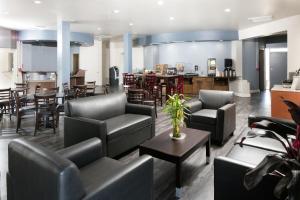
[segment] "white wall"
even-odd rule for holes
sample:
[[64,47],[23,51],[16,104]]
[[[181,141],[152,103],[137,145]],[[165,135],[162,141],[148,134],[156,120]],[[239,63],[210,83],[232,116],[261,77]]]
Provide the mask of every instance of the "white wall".
[[80,47],[79,61],[79,65],[80,69],[86,70],[85,75],[85,81],[96,81],[96,85],[102,85],[102,42],[97,40],[94,41],[94,46],[88,47]]
[[132,71],[135,72],[143,71],[144,69],[144,52],[143,47],[133,47],[132,50]]
[[287,31],[288,37],[288,72],[292,72],[297,70],[300,66],[299,51],[300,53],[300,15],[290,17],[286,18],[267,23],[253,27],[245,29],[239,31],[239,37],[241,40],[244,39],[259,37],[281,32],[283,31]]
[[13,61],[13,67],[16,68],[16,52],[18,52],[14,49],[6,48],[0,48],[0,88],[6,88],[13,87],[14,85],[13,73],[14,69],[11,69],[9,65],[9,58],[8,54],[11,53],[13,53],[14,60]]
[[233,67],[234,67],[236,71],[236,75],[242,77],[243,71],[243,55],[242,48],[243,50],[242,41],[232,41],[231,55],[233,60]]

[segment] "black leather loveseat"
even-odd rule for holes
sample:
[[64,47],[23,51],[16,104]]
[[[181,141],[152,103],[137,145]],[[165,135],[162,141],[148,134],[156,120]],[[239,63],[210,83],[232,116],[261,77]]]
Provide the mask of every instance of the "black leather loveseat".
[[234,131],[236,127],[236,106],[234,102],[234,93],[231,91],[204,90],[203,90],[200,90],[199,95],[199,100],[186,103],[189,108],[187,111],[188,114],[185,120],[187,127],[197,129],[209,131],[211,132],[211,140],[216,143],[222,145]]
[[[244,176],[247,171],[255,167],[269,154],[284,153],[286,152],[283,146],[276,140],[265,137],[251,137],[243,141],[242,147],[240,144],[242,140],[237,140],[231,151],[224,157],[217,157],[214,161],[214,200],[241,200],[239,199],[247,200],[274,200],[276,199],[273,194],[274,186],[278,183],[279,179],[273,176],[265,176],[264,179],[257,187],[250,191],[246,190],[243,184]],[[250,126],[254,122],[265,120],[276,122],[287,125],[293,129],[297,126],[292,121],[282,120],[274,118],[261,116],[249,116],[248,121]],[[261,129],[251,129],[258,134],[265,135],[265,130]],[[292,134],[293,130],[285,129]],[[251,132],[247,133],[251,135]]]
[[8,159],[9,169],[7,175],[7,194],[8,200],[94,200],[98,199],[113,200],[151,200],[153,196],[153,159],[149,156],[143,156],[138,158],[129,164],[125,164],[116,160],[107,157],[103,157],[101,145],[101,141],[97,138],[93,138],[80,143],[57,152],[51,151],[35,143],[22,139],[18,139],[10,143],[8,149]]
[[115,157],[137,146],[146,140],[154,136],[155,132],[155,109],[153,106],[141,105],[127,103],[126,93],[115,93],[113,94],[89,97],[68,101],[67,101],[65,105],[64,138],[64,145],[67,147],[93,137],[97,137],[101,139],[103,146],[103,153],[109,157]]

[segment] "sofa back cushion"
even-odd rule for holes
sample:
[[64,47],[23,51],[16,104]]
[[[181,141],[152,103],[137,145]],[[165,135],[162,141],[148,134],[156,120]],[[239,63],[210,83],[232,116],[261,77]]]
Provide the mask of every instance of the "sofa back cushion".
[[203,108],[206,109],[217,109],[227,104],[232,103],[233,103],[234,99],[234,93],[231,91],[227,91],[209,90],[200,90],[199,95],[199,99],[202,103]]
[[124,93],[114,93],[112,94],[95,96],[82,98],[69,101],[66,102],[65,108],[65,112],[66,116],[73,117],[81,117],[90,118],[98,120],[105,120],[125,113],[125,106],[127,102],[126,94]]
[[85,192],[79,175],[79,171],[75,164],[68,160],[61,157],[55,153],[35,143],[22,139],[18,139],[10,142],[8,149],[8,163],[9,167],[7,181],[8,191],[10,191],[9,197],[14,197],[10,199],[26,199],[39,200],[37,199],[51,200],[55,199],[60,200],[78,200],[85,196]]

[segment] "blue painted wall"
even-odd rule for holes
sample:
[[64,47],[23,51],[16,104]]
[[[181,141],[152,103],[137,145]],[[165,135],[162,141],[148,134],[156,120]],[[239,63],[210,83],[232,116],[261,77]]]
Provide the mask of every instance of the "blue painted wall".
[[199,72],[206,76],[207,72],[207,58],[217,58],[217,66],[220,71],[224,70],[224,58],[231,58],[231,54],[232,44],[231,42],[189,42],[187,43],[176,43],[157,45],[150,46],[144,47],[144,57],[145,67],[148,69],[152,69],[155,64],[168,64],[171,68],[171,66],[175,67],[176,63],[183,63],[185,67],[185,72],[194,72],[194,65],[199,65]]
[[165,33],[151,35],[141,36],[134,40],[134,45],[140,46],[144,46],[153,44],[162,43],[167,43],[179,41],[218,41],[222,40],[227,41],[238,40],[238,31],[234,30],[210,30],[206,31],[186,32]]

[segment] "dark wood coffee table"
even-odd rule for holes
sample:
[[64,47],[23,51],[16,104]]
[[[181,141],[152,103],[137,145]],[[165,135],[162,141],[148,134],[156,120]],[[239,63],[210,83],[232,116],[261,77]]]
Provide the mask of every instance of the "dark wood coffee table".
[[156,136],[140,145],[139,150],[140,155],[147,154],[160,159],[171,162],[176,164],[176,196],[179,197],[181,196],[181,189],[182,185],[181,180],[182,175],[181,172],[181,164],[194,152],[201,146],[206,145],[206,163],[209,164],[210,160],[210,132],[187,128],[182,128],[181,131],[186,134],[186,138],[182,140],[175,140],[171,139],[169,135],[172,131],[172,129],[170,129],[157,136]]

